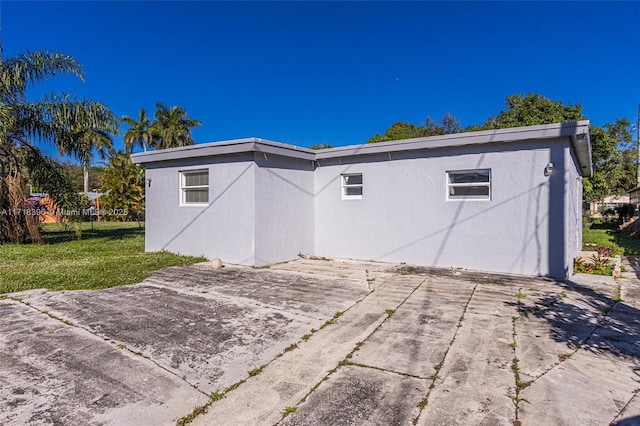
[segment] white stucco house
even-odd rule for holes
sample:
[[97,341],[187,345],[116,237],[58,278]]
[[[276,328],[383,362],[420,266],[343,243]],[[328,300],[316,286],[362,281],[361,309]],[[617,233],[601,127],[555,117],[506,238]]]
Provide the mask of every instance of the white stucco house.
[[573,259],[581,246],[582,177],[592,173],[589,121],[492,130],[325,149],[317,151],[256,138],[239,139],[135,154],[132,161],[146,166],[146,251],[164,250],[221,259],[228,263],[257,266],[295,259],[299,254],[394,262],[440,267],[461,267],[476,270],[567,278],[572,274]]

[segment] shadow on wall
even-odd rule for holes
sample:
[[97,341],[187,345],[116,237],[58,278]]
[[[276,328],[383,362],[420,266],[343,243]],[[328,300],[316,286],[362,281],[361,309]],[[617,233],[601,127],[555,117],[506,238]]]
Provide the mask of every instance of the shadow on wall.
[[167,250],[171,243],[175,241],[179,237],[197,221],[200,217],[217,203],[229,190],[231,188],[253,167],[253,164],[249,164],[246,168],[242,170],[235,179],[226,186],[220,193],[189,222],[177,233],[172,237],[171,237],[167,243],[163,245],[162,250]]
[[[538,274],[547,274],[552,277],[564,279],[569,276],[569,266],[566,261],[566,254],[565,245],[566,241],[565,216],[565,187],[567,183],[565,177],[565,145],[550,146],[550,161],[554,166],[555,172],[549,176],[547,181],[498,203],[494,203],[489,207],[476,214],[459,220],[462,207],[466,202],[461,201],[449,225],[439,229],[399,247],[381,254],[375,259],[383,259],[443,233],[442,241],[432,263],[436,266],[445,249],[448,239],[456,226],[487,214],[535,191],[535,207],[536,215],[534,228],[531,234],[523,238],[522,247],[509,269],[513,269],[518,263],[524,263],[524,257],[530,242],[534,240],[536,251],[536,266]],[[542,270],[542,252],[545,248],[541,243],[540,227],[546,220],[548,224],[548,235],[546,251],[548,249],[548,272]],[[543,188],[548,185],[549,189],[548,194],[548,212],[541,211],[540,195]],[[477,167],[482,167],[482,156]],[[529,203],[529,212],[532,195],[528,197]]]
[[[399,247],[384,253],[375,258],[378,259],[383,259],[398,252],[406,249],[438,235],[444,233],[450,234],[452,229],[456,226],[482,216],[488,214],[493,210],[504,206],[512,202],[533,192],[539,192],[547,184],[543,183],[535,187],[515,195],[501,202],[493,204],[493,205],[473,215],[460,220],[456,220],[449,225],[439,229]],[[534,232],[529,239],[524,241],[522,251],[525,251],[530,240],[539,238],[538,233],[540,225],[545,222],[542,219],[537,225]],[[541,253],[537,253],[538,265],[540,265],[540,261]],[[539,210],[539,200],[536,203],[536,209]],[[541,251],[541,245],[537,244],[538,251]],[[444,250],[444,242],[441,247],[441,251]]]

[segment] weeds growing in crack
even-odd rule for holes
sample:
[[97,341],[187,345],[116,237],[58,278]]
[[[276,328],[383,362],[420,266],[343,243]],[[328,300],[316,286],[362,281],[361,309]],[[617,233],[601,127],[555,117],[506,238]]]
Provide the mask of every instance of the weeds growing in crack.
[[394,309],[386,309],[385,312],[387,315],[389,319],[393,314],[394,314],[396,310]]
[[298,344],[296,343],[294,343],[292,344],[286,348],[285,348],[283,352],[289,352],[294,350],[298,348]]
[[297,407],[285,407],[285,408],[282,412],[282,420],[290,414],[298,412],[297,411]]
[[513,423],[515,425],[519,425],[523,424],[519,420],[519,410],[521,402],[529,402],[521,396],[521,392],[535,382],[535,380],[527,381],[522,381],[520,374],[519,360],[517,357],[517,334],[516,327],[519,317],[513,316],[512,319],[512,336],[513,342],[508,345],[512,348],[513,354],[512,364],[511,368],[514,375],[515,387],[515,396],[510,397],[514,403],[515,413],[515,419]]
[[452,347],[462,325],[470,303],[474,295],[479,283],[475,283],[474,287],[464,307],[458,322],[456,330],[440,362],[434,366],[435,374],[431,378],[431,383],[429,386],[429,390],[423,399],[418,403],[419,413],[413,420],[413,425],[417,424],[423,410],[428,406],[430,394],[436,386],[436,381],[441,379],[440,372],[443,366],[449,352]]
[[614,298],[615,303],[616,302],[620,302],[623,301],[621,294],[621,287],[622,286],[618,285],[617,290],[617,292]]
[[213,392],[209,394],[209,397],[212,402],[216,402],[226,397],[226,393],[224,392]]
[[198,416],[207,412],[207,410],[213,403],[225,398],[227,391],[227,390],[221,392],[213,392],[208,395],[209,401],[205,404],[201,406],[197,406],[193,409],[191,413],[181,418],[177,422],[177,426],[183,426],[192,422]]
[[205,413],[209,405],[209,403],[206,404],[201,406],[197,406],[194,408],[192,412],[178,420],[177,425],[178,426],[183,426],[192,422],[198,416]]
[[249,371],[248,372],[249,377],[253,377],[258,375],[262,373],[264,367],[260,367]]

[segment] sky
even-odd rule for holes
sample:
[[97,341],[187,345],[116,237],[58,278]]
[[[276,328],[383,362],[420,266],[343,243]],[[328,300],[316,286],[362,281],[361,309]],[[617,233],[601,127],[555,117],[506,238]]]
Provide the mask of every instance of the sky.
[[[445,113],[453,113],[463,127],[481,122],[505,108],[505,96],[521,93],[538,93],[555,100],[583,106],[583,113],[597,126],[624,116],[636,123],[640,101],[640,2],[358,2],[246,2],[94,1],[48,2],[0,0],[1,35],[5,58],[29,50],[54,50],[74,56],[84,67],[85,83],[64,74],[29,90],[30,99],[55,91],[98,100],[110,106],[116,115],[137,117],[142,106],[152,113],[157,101],[186,108],[190,117],[203,121],[192,133],[197,144],[252,136],[302,146],[323,143],[336,146],[360,144],[399,120],[424,125],[427,115],[439,121]],[[125,127],[113,141],[121,149]]]

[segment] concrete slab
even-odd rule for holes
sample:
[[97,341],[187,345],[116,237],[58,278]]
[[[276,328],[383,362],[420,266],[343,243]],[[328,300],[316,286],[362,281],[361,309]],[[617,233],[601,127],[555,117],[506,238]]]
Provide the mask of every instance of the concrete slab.
[[205,403],[208,398],[181,379],[156,366],[153,362],[107,343],[102,339],[76,327],[71,327],[17,302],[0,301],[0,407],[0,424],[11,425],[38,424],[55,424],[118,425],[125,424],[152,425],[173,424],[196,405]]
[[[12,425],[60,423],[85,424],[167,424],[206,401],[203,392],[217,391],[246,379],[194,420],[194,425],[271,425],[279,423],[287,406],[298,410],[284,419],[283,424],[410,424],[418,416],[419,424],[505,425],[517,420],[525,424],[607,424],[615,419],[636,425],[640,415],[637,390],[640,386],[640,303],[633,297],[640,284],[639,278],[577,277],[567,285],[544,279],[364,262],[303,259],[265,269],[226,267],[215,271],[206,265],[167,269],[153,275],[143,284],[98,291],[58,292],[35,291],[14,295],[30,305],[0,300],[0,423]],[[339,310],[344,313],[324,328],[320,327]],[[265,365],[259,374],[249,378],[247,371]],[[301,340],[312,328],[319,330]],[[426,400],[424,410],[417,405]]]
[[586,425],[608,425],[618,416],[639,386],[636,376],[633,372],[633,364],[615,359],[615,357],[605,358],[580,350],[569,359],[551,370],[522,392],[522,396],[527,402],[520,404],[519,417],[523,424]]
[[169,268],[156,273],[142,285],[119,287],[106,290],[32,294],[20,296],[34,307],[51,312],[74,323],[82,324],[93,333],[121,344],[154,360],[163,367],[186,379],[195,386],[207,393],[221,390],[247,377],[247,372],[260,367],[272,360],[280,352],[313,328],[318,328],[338,310],[344,310],[369,292],[365,287],[352,281],[319,279],[243,268],[206,269],[201,267]]
[[[510,344],[513,340],[513,329],[511,317],[516,314],[516,308],[512,306],[508,311],[505,304],[514,298],[511,292],[505,292],[501,298],[496,298],[497,289],[491,284],[479,284],[468,306],[473,305],[473,312],[469,308],[464,314],[464,318],[451,345],[446,347],[448,351],[438,375],[428,399],[428,404],[420,417],[419,425],[512,425],[515,418],[515,406],[511,398],[515,396],[515,378],[512,369],[514,354]],[[490,314],[497,311],[501,314]]]
[[[426,280],[411,296],[380,328],[375,334],[365,341],[361,348],[353,354],[352,361],[358,363],[425,378],[430,377],[436,373],[435,368],[442,360],[456,331],[465,306],[474,288],[473,284],[461,281],[454,285],[442,279]],[[391,348],[387,351],[380,353],[380,347]]]
[[[357,274],[361,269],[360,265],[342,264],[340,272],[330,276],[313,274],[314,269],[302,260],[279,265],[283,269],[288,265],[292,269],[299,264],[298,273],[293,274],[285,270],[273,269],[256,269],[245,267],[228,266],[221,269],[213,269],[207,264],[200,264],[183,267],[167,268],[153,273],[144,283],[151,285],[168,288],[185,293],[205,295],[210,292],[235,298],[241,298],[279,309],[296,310],[317,318],[325,318],[345,309],[369,293],[370,287],[365,279],[347,279],[347,271],[353,269]],[[325,265],[325,261],[315,261],[315,264]]]
[[427,390],[427,385],[425,381],[388,372],[354,366],[342,367],[326,381],[303,403],[299,405],[296,412],[287,416],[280,424],[290,426],[315,425],[409,425],[419,412],[418,405]]

